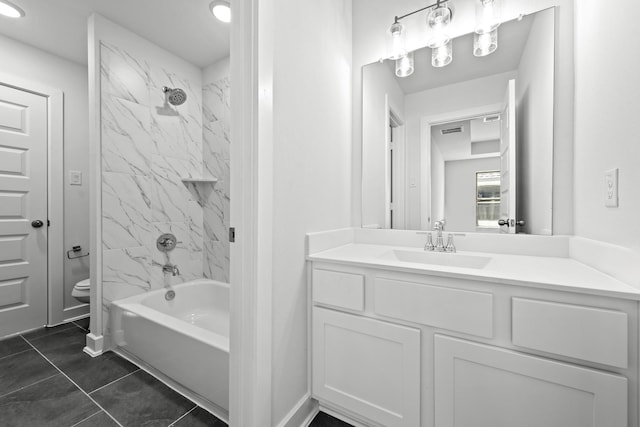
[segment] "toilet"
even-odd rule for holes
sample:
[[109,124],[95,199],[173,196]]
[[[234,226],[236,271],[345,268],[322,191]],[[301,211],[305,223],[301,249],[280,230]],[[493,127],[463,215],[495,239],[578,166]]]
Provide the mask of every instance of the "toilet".
[[78,282],[74,287],[71,295],[79,301],[85,303],[89,303],[90,299],[90,279],[87,278]]

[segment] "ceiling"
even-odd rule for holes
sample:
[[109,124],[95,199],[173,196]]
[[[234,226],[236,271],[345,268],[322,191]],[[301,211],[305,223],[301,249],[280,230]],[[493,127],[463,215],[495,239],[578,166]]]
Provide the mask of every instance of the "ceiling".
[[210,0],[10,0],[27,12],[23,19],[11,19],[0,16],[0,33],[9,37],[78,63],[87,64],[87,20],[92,13],[97,13],[149,40],[191,63],[201,68],[211,64],[229,55],[230,25],[217,21],[209,11]]
[[[414,51],[414,72],[411,76],[403,78],[395,78],[405,94],[409,94],[447,85],[510,71],[517,69],[520,61],[521,55],[527,41],[534,16],[525,16],[522,20],[515,20],[504,23],[498,28],[498,49],[493,53],[485,57],[474,57],[473,52],[473,33],[458,37],[453,40],[453,60],[448,66],[437,68],[431,66],[431,48],[424,48]],[[395,74],[395,61],[385,61]]]
[[[484,122],[483,117],[452,122],[436,125],[431,127],[432,143],[432,147],[437,148],[440,152],[444,161],[466,160],[467,159],[477,158],[498,157],[499,153],[500,127],[500,121]],[[498,141],[495,152],[486,152],[482,154],[472,154],[471,144],[477,142],[483,141],[487,142]],[[452,133],[443,135],[441,131],[447,129],[456,128],[461,127],[461,132]]]

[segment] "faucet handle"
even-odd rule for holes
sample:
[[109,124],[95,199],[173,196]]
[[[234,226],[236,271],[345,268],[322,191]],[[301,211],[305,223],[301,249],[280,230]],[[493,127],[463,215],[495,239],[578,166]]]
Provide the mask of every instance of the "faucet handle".
[[432,236],[432,234],[431,233],[427,233],[427,241],[424,247],[424,250],[427,251],[434,251],[435,247],[433,243]]
[[447,240],[447,244],[445,250],[447,252],[455,253],[457,251],[456,250],[453,239],[454,235],[453,233],[449,233],[448,236]]

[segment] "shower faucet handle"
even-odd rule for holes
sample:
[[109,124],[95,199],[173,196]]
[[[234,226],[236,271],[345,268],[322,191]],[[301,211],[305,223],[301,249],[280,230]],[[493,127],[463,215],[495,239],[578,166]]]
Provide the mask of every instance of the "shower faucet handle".
[[162,252],[168,252],[174,250],[178,242],[174,234],[169,233],[165,233],[158,237],[157,242],[157,249]]

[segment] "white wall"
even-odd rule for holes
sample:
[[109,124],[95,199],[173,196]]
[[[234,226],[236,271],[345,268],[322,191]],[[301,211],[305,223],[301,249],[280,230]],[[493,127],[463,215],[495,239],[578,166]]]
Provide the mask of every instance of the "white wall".
[[[555,234],[571,234],[573,230],[573,17],[573,0],[511,0],[503,3],[503,20],[513,19],[521,13],[529,13],[557,5],[556,14],[556,26],[557,48],[555,52],[554,162],[553,226]],[[361,67],[388,55],[388,30],[393,21],[394,16],[424,7],[424,2],[420,0],[389,1],[385,0],[353,0],[353,119],[353,143],[352,180],[353,184],[352,223],[359,226],[362,222],[360,196],[362,183],[361,156],[362,130],[362,117],[360,103],[362,96],[362,80]],[[455,36],[470,32],[475,22],[474,2],[455,2],[455,10],[451,34]],[[422,46],[420,39],[424,34],[424,15],[417,14],[415,20],[410,19],[406,22],[409,34],[408,45],[411,49]]]
[[[351,0],[326,0],[319,2],[288,0],[276,0],[261,4],[261,28],[274,30],[260,39],[260,68],[264,70],[260,77],[260,92],[263,115],[260,119],[260,145],[272,143],[272,195],[267,184],[261,198],[259,225],[263,227],[267,239],[271,236],[271,245],[258,255],[260,259],[272,259],[272,277],[260,279],[272,283],[272,419],[264,424],[277,425],[308,393],[307,338],[308,304],[305,257],[305,233],[350,226],[351,110]],[[258,168],[269,171],[268,161]],[[271,207],[267,213],[262,210]]]
[[445,212],[446,224],[445,229],[468,232],[477,232],[476,221],[476,173],[479,172],[500,170],[500,157],[493,158],[489,158],[449,161],[445,162],[445,204],[446,208]]
[[[89,249],[89,196],[88,181],[89,177],[88,110],[87,67],[67,60],[6,37],[0,35],[0,50],[4,59],[2,63],[2,73],[33,81],[63,91],[64,95],[64,246],[66,251],[75,245],[81,245],[84,250]],[[64,274],[64,309],[80,304],[71,295],[71,291],[76,282],[89,277],[89,262],[87,257],[76,260],[68,260],[65,255]],[[83,175],[83,184],[79,186],[69,186],[68,170],[80,171]]]
[[[599,2],[576,2],[576,37],[575,56],[576,62],[575,121],[575,222],[577,235],[628,247],[640,252],[640,169],[638,165],[640,157],[640,79],[640,61],[637,56],[640,51],[640,28],[637,22],[640,12],[640,3],[636,0],[621,0],[613,9],[610,4]],[[608,208],[604,206],[604,171],[619,167],[619,208]]]
[[364,128],[363,133],[362,165],[363,185],[362,203],[363,207],[363,225],[385,227],[385,189],[388,185],[386,174],[381,172],[388,169],[388,159],[387,140],[389,132],[387,104],[400,119],[404,121],[404,94],[387,63],[378,63],[364,69],[364,96],[362,103]]
[[[407,138],[407,162],[409,187],[407,191],[407,229],[420,229],[423,218],[427,213],[423,212],[424,198],[430,184],[421,180],[421,172],[424,167],[421,153],[422,149],[421,132],[429,130],[421,128],[421,119],[425,117],[431,117],[453,112],[482,107],[502,102],[509,79],[515,78],[515,72],[507,72],[415,93],[405,96],[405,107]],[[437,193],[437,188],[441,188],[440,184],[436,183],[432,200],[434,204],[433,220],[441,219],[444,209],[440,202],[441,198]],[[432,167],[436,166],[438,162],[432,162]]]
[[523,232],[535,234],[552,234],[552,214],[553,132],[553,111],[547,107],[553,104],[553,85],[554,57],[552,53],[554,48],[554,35],[552,31],[554,21],[553,10],[537,14],[531,28],[528,41],[522,53],[516,84],[517,110],[517,142],[518,152],[517,217],[526,221]]
[[229,77],[230,73],[230,57],[226,57],[204,68],[202,72],[203,76],[202,81],[205,82],[215,82],[226,77]]

